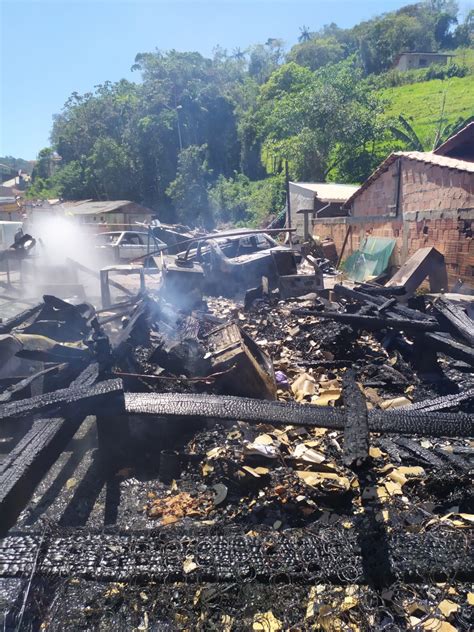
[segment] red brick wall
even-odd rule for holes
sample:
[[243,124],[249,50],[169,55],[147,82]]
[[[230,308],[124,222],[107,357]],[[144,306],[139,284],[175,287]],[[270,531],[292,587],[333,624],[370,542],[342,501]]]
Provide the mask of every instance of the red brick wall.
[[[457,214],[451,212],[449,216],[432,219],[398,221],[376,222],[372,221],[353,223],[350,237],[343,255],[344,259],[357,249],[366,235],[394,238],[396,242],[391,262],[394,265],[400,265],[420,248],[432,246],[444,254],[448,273],[449,289],[460,279],[474,288],[474,241],[466,230],[471,224],[470,220],[458,219]],[[334,240],[337,252],[339,257],[349,223],[331,223],[317,222],[314,226],[314,234],[321,238],[330,237]]]
[[[411,212],[470,208],[474,208],[474,173],[462,172],[405,158],[401,158],[400,212],[404,215]],[[354,201],[352,207],[352,213],[353,217],[362,216],[385,215],[395,212],[396,194],[398,178],[398,165],[395,161],[389,168],[372,182]]]

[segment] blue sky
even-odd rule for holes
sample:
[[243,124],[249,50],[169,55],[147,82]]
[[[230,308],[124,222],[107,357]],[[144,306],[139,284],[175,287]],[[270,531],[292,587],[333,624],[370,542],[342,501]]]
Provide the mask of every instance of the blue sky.
[[244,48],[272,37],[282,38],[288,47],[295,43],[303,24],[315,30],[332,21],[344,28],[385,11],[396,9],[414,0],[128,0],[0,0],[0,80],[0,154],[33,159],[39,150],[48,144],[53,114],[59,112],[72,91],[82,93],[107,80],[115,81],[123,77],[138,81],[139,75],[130,71],[136,53],[162,49],[195,50],[210,56],[214,47],[219,45],[231,51],[236,47]]

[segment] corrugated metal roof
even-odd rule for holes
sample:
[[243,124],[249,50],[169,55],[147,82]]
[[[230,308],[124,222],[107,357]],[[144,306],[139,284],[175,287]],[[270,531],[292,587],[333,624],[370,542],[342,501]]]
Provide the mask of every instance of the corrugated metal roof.
[[474,173],[474,163],[472,162],[437,155],[432,152],[423,152],[415,151],[405,152],[399,151],[391,154],[371,175],[347,201],[345,205],[347,208],[353,201],[353,200],[384,172],[399,158],[401,157],[431,165],[445,168]]
[[360,185],[332,183],[319,183],[297,182],[290,182],[290,184],[307,190],[313,192],[318,199],[324,202],[330,202],[341,203],[347,200],[356,192]]

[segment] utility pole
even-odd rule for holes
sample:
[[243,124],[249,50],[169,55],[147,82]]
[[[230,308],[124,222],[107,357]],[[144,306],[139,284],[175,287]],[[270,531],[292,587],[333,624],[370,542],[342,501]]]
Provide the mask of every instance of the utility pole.
[[[290,194],[289,177],[288,161],[286,159],[285,164],[285,175],[286,191],[287,213],[287,228],[291,229],[292,226],[291,215]],[[292,232],[288,233],[290,245],[292,245]]]
[[180,117],[179,113],[182,108],[182,105],[177,105],[176,108],[177,117],[178,133],[179,144],[180,152],[181,152],[183,148],[182,143],[181,129],[180,122]]

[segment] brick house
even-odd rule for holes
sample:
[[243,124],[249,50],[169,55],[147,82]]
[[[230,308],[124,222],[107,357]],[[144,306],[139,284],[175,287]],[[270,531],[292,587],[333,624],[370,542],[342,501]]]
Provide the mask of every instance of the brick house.
[[474,287],[474,246],[472,238],[471,225],[474,218],[474,122],[433,152],[398,152],[391,154],[351,197],[345,205],[349,210],[349,217],[314,220],[314,234],[320,237],[332,237],[339,255],[348,234],[343,259],[356,250],[367,235],[392,238],[396,240],[392,261],[394,265],[399,265],[420,248],[432,245],[445,255],[450,289],[459,279]]

